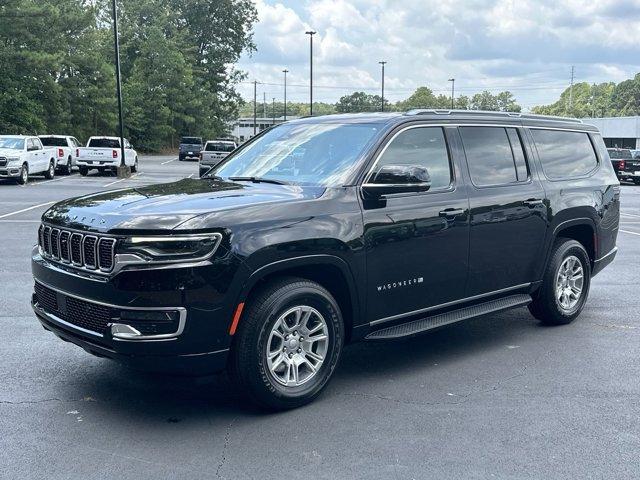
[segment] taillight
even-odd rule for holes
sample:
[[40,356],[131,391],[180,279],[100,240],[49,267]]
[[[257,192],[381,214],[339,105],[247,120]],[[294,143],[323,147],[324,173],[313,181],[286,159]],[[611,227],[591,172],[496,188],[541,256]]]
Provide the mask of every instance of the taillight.
[[62,148],[59,148],[58,151],[58,157],[62,157],[64,156],[64,152]]
[[113,158],[117,158],[118,156],[118,152],[117,150],[113,150],[112,152],[112,156]]
[[619,163],[619,168],[620,170],[624,170],[626,166],[626,164],[624,160],[621,160]]
[[76,149],[76,157],[79,157],[79,149]]

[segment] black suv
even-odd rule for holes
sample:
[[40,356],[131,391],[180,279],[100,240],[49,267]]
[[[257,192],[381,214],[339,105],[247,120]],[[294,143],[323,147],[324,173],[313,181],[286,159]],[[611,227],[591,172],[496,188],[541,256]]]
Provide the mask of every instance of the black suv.
[[195,160],[199,160],[201,151],[203,147],[203,141],[201,137],[188,137],[186,136],[181,138],[181,141],[179,147],[179,161],[183,161],[189,159]]
[[547,325],[567,324],[579,315],[587,299],[591,278],[616,257],[620,187],[597,129],[576,120],[514,114],[420,110],[404,113],[339,115],[295,120],[265,131],[239,148],[201,179],[185,179],[172,183],[100,193],[60,202],[44,213],[32,259],[35,288],[32,307],[45,328],[93,354],[156,370],[205,373],[227,369],[255,401],[274,408],[295,407],[316,398],[331,377],[346,341],[393,339],[410,336],[468,318],[522,306]]

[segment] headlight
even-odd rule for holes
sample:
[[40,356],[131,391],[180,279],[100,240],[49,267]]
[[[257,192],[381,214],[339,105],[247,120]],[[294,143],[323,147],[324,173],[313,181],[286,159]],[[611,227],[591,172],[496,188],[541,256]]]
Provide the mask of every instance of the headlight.
[[20,158],[18,157],[8,157],[7,160],[9,164],[14,163],[20,162]]
[[171,263],[203,260],[213,255],[221,242],[222,235],[218,233],[210,234],[179,235],[167,236],[131,236],[119,242],[116,251],[116,262],[130,264],[155,262],[160,263]]

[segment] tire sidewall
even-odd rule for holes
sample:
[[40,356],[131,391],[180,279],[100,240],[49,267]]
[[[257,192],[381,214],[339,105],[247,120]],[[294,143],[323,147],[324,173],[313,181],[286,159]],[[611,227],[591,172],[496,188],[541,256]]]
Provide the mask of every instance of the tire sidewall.
[[[579,242],[571,240],[566,242],[560,246],[554,255],[551,267],[548,273],[548,283],[547,287],[550,291],[548,293],[553,302],[553,307],[558,318],[564,320],[568,323],[577,317],[581,312],[586,302],[589,293],[591,278],[591,270],[590,261],[587,252]],[[583,287],[579,301],[571,310],[566,310],[561,307],[557,298],[556,291],[556,280],[559,268],[567,257],[574,256],[580,260],[583,270]]]
[[[287,291],[277,290],[272,294],[260,310],[262,314],[266,313],[251,341],[252,360],[247,367],[251,369],[249,380],[253,387],[258,390],[259,396],[267,399],[266,403],[273,407],[281,407],[285,408],[297,406],[309,402],[318,395],[331,377],[340,359],[344,338],[344,328],[339,307],[328,293],[323,289],[308,283]],[[329,335],[329,344],[325,360],[316,375],[306,383],[297,387],[286,387],[278,383],[273,377],[267,365],[266,356],[267,343],[273,326],[282,313],[293,307],[303,305],[310,306],[320,312],[327,324]]]

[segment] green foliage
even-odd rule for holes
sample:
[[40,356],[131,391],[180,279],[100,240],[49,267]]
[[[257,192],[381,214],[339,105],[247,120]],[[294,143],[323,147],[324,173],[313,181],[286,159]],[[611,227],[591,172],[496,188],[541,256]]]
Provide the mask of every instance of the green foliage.
[[578,83],[573,86],[573,93],[569,87],[562,92],[558,101],[549,105],[534,107],[533,112],[550,115],[566,115],[579,118],[592,117],[619,116],[631,116],[640,115],[640,74],[636,74],[634,78],[617,84],[610,82],[598,84]]
[[[355,92],[349,95],[342,96],[336,104],[335,107],[337,112],[342,113],[368,112],[379,111],[382,105],[382,98],[378,95],[373,95],[362,92]],[[388,103],[385,98],[385,107]]]
[[[135,145],[145,150],[156,150],[176,144],[179,136],[185,134],[213,137],[225,133],[226,121],[236,116],[239,96],[234,87],[245,75],[233,68],[242,52],[254,50],[251,29],[257,18],[252,0],[119,0],[119,17],[125,125],[125,133]],[[0,132],[5,133],[68,133],[82,139],[94,134],[116,134],[117,128],[112,20],[109,0],[3,0],[0,5]]]

